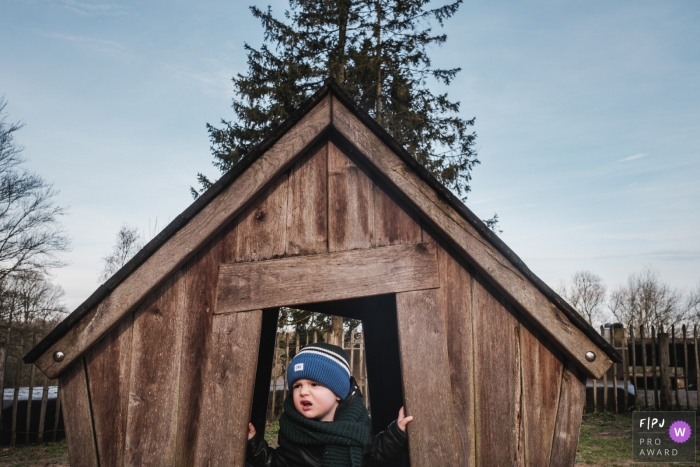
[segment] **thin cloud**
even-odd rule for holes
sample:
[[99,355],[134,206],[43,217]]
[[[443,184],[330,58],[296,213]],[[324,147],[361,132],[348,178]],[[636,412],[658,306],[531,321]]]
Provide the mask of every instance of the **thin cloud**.
[[78,36],[59,33],[49,33],[45,35],[55,39],[63,40],[72,43],[85,50],[118,59],[125,62],[132,62],[136,55],[120,43],[116,41],[99,39],[83,36]]
[[644,157],[648,155],[647,153],[639,153],[624,158],[616,161],[617,162],[625,162],[639,159]]
[[85,3],[72,0],[60,0],[60,2],[67,10],[86,16],[94,16],[101,15],[114,16],[130,14],[123,5],[102,3]]

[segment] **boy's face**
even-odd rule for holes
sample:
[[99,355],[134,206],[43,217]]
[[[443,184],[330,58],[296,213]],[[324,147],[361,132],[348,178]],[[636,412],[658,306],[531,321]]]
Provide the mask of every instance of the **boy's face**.
[[292,388],[294,405],[297,411],[307,418],[323,421],[333,421],[335,412],[340,400],[331,390],[320,384],[307,379],[300,379],[293,384]]

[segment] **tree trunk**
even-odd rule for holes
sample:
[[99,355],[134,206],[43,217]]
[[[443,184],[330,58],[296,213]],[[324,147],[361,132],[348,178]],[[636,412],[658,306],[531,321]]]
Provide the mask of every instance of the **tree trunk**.
[[331,327],[329,334],[329,338],[328,343],[342,347],[343,325],[343,317],[337,316],[332,316]]
[[376,8],[377,22],[375,31],[377,52],[376,50],[377,75],[376,94],[376,107],[375,112],[376,120],[381,126],[382,122],[382,104],[381,100],[382,84],[382,77],[381,68],[382,64],[381,47],[381,0],[376,0]]

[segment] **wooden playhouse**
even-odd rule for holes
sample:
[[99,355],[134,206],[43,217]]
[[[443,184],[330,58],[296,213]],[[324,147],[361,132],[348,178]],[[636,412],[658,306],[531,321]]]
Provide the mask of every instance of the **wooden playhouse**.
[[60,377],[71,466],[244,466],[247,423],[251,418],[259,431],[264,426],[278,308],[288,305],[362,320],[365,335],[373,424],[378,431],[394,418],[402,403],[415,418],[408,428],[410,466],[573,466],[585,393],[585,377],[600,377],[620,355],[563,300],[529,270],[511,250],[445,188],[438,183],[370,117],[356,108],[333,82],[328,81],[308,102],[179,216],[118,273],[98,289],[25,357],[51,378]]

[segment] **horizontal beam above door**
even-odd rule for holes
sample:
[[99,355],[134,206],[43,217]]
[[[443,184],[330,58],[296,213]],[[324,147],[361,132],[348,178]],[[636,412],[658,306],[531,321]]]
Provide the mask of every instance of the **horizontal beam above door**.
[[215,314],[229,313],[306,303],[322,302],[439,287],[436,245],[432,242],[349,251],[252,262],[222,264],[219,273]]

